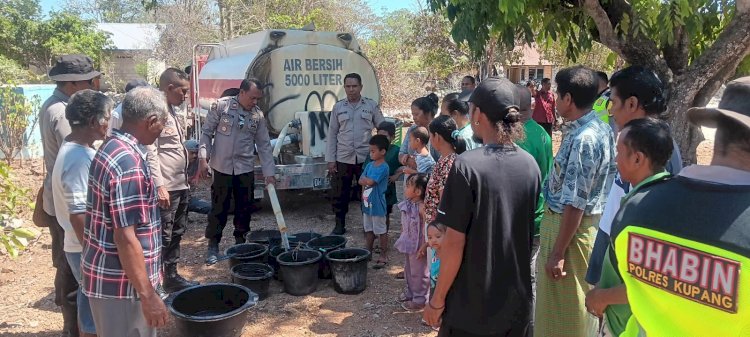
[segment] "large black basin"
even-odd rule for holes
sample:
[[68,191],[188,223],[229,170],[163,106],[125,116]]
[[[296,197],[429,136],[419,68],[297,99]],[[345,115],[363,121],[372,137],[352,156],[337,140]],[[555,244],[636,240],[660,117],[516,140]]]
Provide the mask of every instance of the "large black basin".
[[258,296],[247,288],[236,284],[214,283],[191,287],[177,292],[173,300],[169,305],[169,310],[175,318],[176,328],[179,336],[186,337],[239,337],[247,320],[247,311],[257,303]]

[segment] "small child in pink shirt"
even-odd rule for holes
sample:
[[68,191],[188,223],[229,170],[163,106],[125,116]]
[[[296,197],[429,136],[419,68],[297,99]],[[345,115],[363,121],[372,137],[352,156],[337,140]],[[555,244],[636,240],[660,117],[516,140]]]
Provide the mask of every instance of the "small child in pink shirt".
[[409,311],[421,311],[429,299],[430,277],[428,262],[426,256],[419,254],[420,245],[424,240],[424,198],[429,175],[422,173],[412,174],[407,180],[404,192],[406,199],[397,205],[401,211],[402,228],[401,235],[395,244],[395,248],[406,255],[406,260],[404,270],[404,277],[407,284],[406,288],[399,298],[403,308]]

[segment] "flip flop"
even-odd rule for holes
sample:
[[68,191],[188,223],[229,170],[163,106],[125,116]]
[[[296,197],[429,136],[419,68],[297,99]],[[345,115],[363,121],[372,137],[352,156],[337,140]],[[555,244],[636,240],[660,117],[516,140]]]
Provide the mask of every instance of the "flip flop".
[[385,261],[379,260],[374,264],[373,269],[377,270],[382,269],[387,265],[387,261]]
[[417,304],[411,301],[407,301],[402,303],[401,306],[404,310],[406,310],[410,312],[421,312],[423,311],[425,306]]
[[406,278],[404,276],[404,271],[401,271],[399,272],[395,275],[396,280],[397,279],[402,279]]

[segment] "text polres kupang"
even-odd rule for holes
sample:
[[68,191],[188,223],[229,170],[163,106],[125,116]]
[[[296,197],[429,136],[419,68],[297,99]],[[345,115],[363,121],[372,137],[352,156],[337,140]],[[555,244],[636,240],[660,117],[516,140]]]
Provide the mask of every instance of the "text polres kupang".
[[629,233],[628,248],[628,273],[632,275],[638,280],[685,298],[714,308],[732,313],[737,313],[737,289],[740,267],[738,262],[648,236],[633,233]]

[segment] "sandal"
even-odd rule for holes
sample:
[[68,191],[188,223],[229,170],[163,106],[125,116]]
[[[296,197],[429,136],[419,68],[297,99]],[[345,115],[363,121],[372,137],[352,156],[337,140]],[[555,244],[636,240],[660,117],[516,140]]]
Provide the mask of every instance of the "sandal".
[[421,320],[421,324],[424,326],[431,328],[434,331],[439,331],[440,329],[439,327],[435,327],[431,326],[422,318]]
[[404,310],[406,310],[410,312],[422,312],[424,309],[425,305],[422,304],[422,305],[415,303],[411,301],[407,301],[402,303],[401,306]]
[[404,271],[401,271],[399,272],[395,275],[396,280],[397,279],[403,279],[405,278],[404,273]]
[[382,269],[387,265],[387,261],[379,260],[374,264],[373,269],[377,270]]

